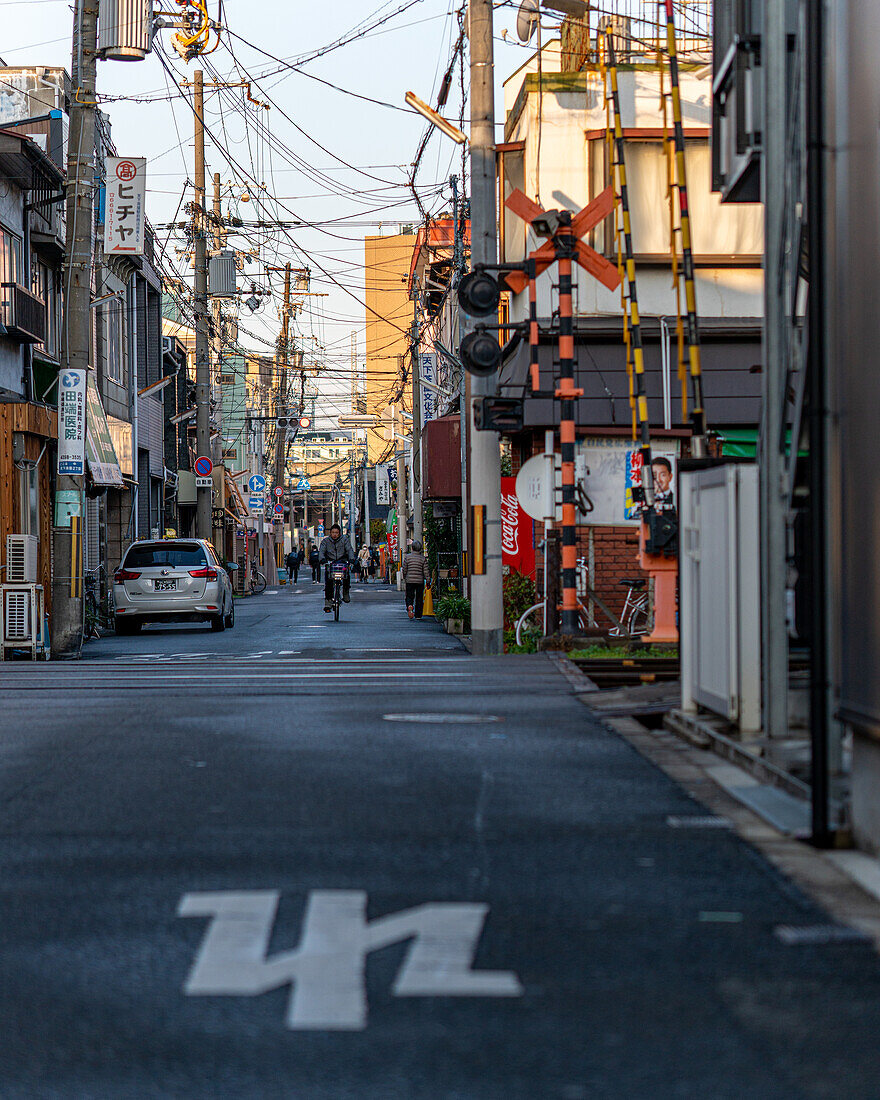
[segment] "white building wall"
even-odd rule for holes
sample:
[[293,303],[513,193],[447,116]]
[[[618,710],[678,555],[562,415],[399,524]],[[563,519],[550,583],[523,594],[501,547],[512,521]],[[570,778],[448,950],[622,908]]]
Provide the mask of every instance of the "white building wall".
[[[606,117],[601,75],[590,72],[570,75],[577,86],[570,91],[543,91],[540,122],[538,91],[533,91],[505,141],[525,142],[524,175],[526,193],[546,208],[582,209],[607,181],[604,141],[588,141],[587,134],[604,130]],[[716,257],[748,257],[750,267],[729,262],[695,268],[699,315],[718,318],[760,318],[762,314],[762,212],[759,204],[722,205],[718,196],[710,191],[709,143],[688,143],[687,164],[695,254]],[[658,143],[628,143],[627,167],[635,252],[656,254],[657,264],[638,263],[638,291],[642,315],[672,316],[677,310],[668,261],[669,223],[665,170]],[[618,73],[623,127],[661,128],[658,70],[623,69]],[[611,292],[577,266],[575,312],[582,316],[621,315],[620,291]],[[710,117],[711,76],[682,72],[682,109],[686,127],[709,127]],[[544,243],[508,212],[506,216],[506,260],[518,260]],[[552,289],[555,266],[538,279],[538,314],[547,317],[556,301]],[[527,73],[524,67],[505,85],[505,102],[512,108]],[[526,291],[511,300],[511,320],[520,320],[528,315]],[[603,232],[584,238],[601,251]]]

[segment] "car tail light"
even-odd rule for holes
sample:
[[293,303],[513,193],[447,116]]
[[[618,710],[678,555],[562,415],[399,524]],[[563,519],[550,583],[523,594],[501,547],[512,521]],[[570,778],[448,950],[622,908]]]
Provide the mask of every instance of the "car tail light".
[[204,567],[204,568],[188,571],[190,576],[194,578],[212,580],[216,580],[218,575],[217,571],[215,569],[208,567]]
[[120,568],[114,574],[114,583],[121,583],[125,581],[137,579],[141,577],[141,573]]

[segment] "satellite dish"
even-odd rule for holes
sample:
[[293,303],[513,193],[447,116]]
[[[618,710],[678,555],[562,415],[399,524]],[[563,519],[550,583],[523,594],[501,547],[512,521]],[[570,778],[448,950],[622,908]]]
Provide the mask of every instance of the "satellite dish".
[[539,20],[539,0],[523,0],[518,10],[516,27],[519,40],[525,43],[529,42],[534,34]]

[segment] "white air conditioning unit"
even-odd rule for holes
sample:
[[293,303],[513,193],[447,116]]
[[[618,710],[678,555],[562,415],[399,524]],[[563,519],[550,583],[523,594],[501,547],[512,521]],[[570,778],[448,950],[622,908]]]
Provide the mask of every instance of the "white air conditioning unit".
[[5,643],[23,642],[30,640],[32,631],[31,617],[32,603],[30,593],[26,590],[4,590],[3,639]]
[[6,557],[6,582],[12,584],[32,584],[38,582],[38,552],[39,540],[35,535],[11,534],[7,536]]

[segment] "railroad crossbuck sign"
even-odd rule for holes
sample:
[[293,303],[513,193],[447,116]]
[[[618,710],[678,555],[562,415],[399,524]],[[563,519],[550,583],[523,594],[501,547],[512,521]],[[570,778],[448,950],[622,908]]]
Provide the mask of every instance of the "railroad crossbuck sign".
[[[583,241],[579,239],[612,213],[614,208],[614,191],[609,186],[580,211],[572,216],[571,231],[575,239],[575,261],[611,291],[620,285],[621,278],[617,266],[600,255]],[[515,189],[505,201],[505,205],[529,225],[545,213],[542,207],[530,199],[522,191]],[[530,255],[536,265],[536,275],[540,275],[557,259],[554,241],[549,239]],[[522,271],[505,272],[504,281],[514,293],[520,293],[528,284],[528,275]]]
[[281,895],[275,891],[191,893],[184,895],[178,907],[178,916],[212,918],[184,987],[188,995],[225,996],[253,996],[291,985],[286,1020],[289,1029],[332,1030],[362,1030],[367,1024],[365,965],[368,954],[393,944],[412,941],[392,987],[394,996],[519,997],[524,990],[513,972],[471,969],[489,906],[475,903],[430,903],[367,921],[367,893],[355,890],[315,890],[309,894],[297,949],[266,956]]

